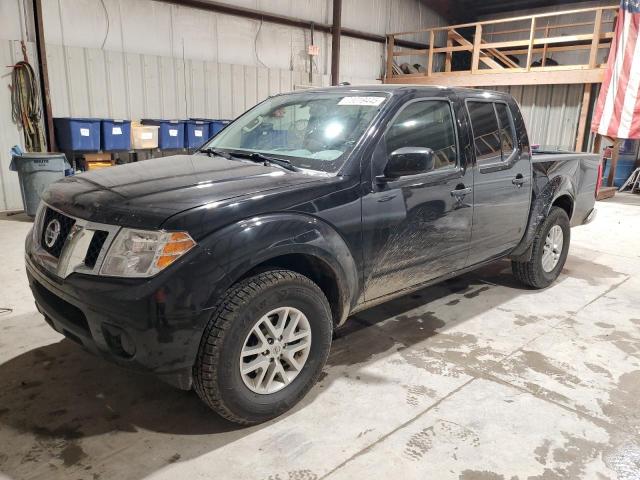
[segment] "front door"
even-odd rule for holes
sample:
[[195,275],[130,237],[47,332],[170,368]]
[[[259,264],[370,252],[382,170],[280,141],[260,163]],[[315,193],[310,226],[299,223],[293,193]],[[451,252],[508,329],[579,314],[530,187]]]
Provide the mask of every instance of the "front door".
[[473,229],[468,264],[472,265],[505,254],[516,246],[523,236],[526,228],[531,198],[531,164],[528,145],[519,144],[517,139],[514,118],[521,122],[521,117],[517,117],[506,102],[481,99],[468,99],[466,103],[472,129],[475,148],[476,162],[474,178],[474,196]]
[[[409,101],[389,123],[383,137],[377,146],[372,164],[372,181],[371,192],[363,197],[362,205],[365,278],[365,300],[369,301],[422,283],[462,267],[466,260],[471,232],[472,208],[472,170],[461,157],[457,131],[454,120],[454,104],[447,99],[425,99]],[[375,178],[383,173],[391,153],[403,147],[431,148],[434,152],[433,161],[426,171],[379,182]]]

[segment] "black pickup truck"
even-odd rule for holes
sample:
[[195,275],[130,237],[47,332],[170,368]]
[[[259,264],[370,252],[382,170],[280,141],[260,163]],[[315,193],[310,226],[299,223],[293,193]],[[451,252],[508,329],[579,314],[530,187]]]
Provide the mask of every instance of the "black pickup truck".
[[591,221],[600,178],[599,157],[587,154],[532,154],[520,109],[510,96],[489,91],[409,86],[342,87],[282,94],[267,99],[238,118],[195,153],[155,159],[69,177],[52,185],[45,194],[26,244],[26,271],[37,306],[54,330],[121,365],[145,370],[182,389],[194,388],[203,401],[226,418],[247,425],[278,416],[298,402],[316,382],[328,356],[334,331],[353,313],[508,256],[515,276],[530,288],[545,288],[557,278],[567,258],[571,227]]

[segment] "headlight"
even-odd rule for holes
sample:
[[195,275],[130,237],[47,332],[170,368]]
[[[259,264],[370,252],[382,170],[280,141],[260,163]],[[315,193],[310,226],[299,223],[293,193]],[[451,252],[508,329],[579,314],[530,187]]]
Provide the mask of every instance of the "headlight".
[[117,235],[107,253],[100,271],[100,275],[130,277],[151,277],[168,266],[196,245],[192,238],[186,232],[171,232],[138,230],[123,228]]

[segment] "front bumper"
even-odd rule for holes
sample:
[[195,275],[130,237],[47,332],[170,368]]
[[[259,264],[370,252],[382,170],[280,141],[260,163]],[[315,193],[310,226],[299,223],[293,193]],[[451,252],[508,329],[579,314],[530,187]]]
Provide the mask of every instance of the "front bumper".
[[134,279],[110,278],[74,273],[63,280],[35,262],[27,244],[26,267],[28,279],[38,309],[53,328],[92,352],[125,367],[148,372],[181,389],[190,389],[192,382],[192,370],[203,330],[208,320],[209,310],[204,307],[206,292],[199,295],[189,268],[191,261],[150,279]]

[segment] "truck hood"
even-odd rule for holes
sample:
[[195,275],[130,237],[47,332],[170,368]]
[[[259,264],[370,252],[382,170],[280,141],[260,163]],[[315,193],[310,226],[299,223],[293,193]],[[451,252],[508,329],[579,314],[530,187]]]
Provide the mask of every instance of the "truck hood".
[[180,212],[211,203],[248,195],[254,195],[276,189],[288,189],[305,183],[322,181],[322,177],[284,170],[278,167],[202,155],[176,155],[88,172],[66,178],[52,184],[42,197],[48,205],[70,215],[91,221],[137,228],[159,228],[166,219]]

